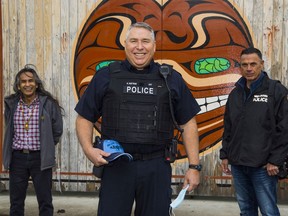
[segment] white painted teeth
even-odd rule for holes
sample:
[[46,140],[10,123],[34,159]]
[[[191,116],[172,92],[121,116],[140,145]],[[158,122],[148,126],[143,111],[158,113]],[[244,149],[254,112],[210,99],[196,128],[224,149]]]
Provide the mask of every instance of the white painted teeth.
[[225,105],[227,101],[228,97],[228,95],[219,95],[221,96],[216,96],[205,98],[200,98],[196,99],[201,109],[201,112],[200,110],[199,114],[207,112],[215,109]]

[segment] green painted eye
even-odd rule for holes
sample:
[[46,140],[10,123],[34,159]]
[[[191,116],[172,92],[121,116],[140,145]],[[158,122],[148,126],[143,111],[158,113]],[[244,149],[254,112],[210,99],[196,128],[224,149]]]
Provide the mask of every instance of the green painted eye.
[[223,58],[207,58],[203,59],[200,59],[195,62],[195,64],[194,68],[196,73],[201,74],[205,74],[221,72],[228,69],[230,67],[230,63],[227,59]]
[[104,62],[100,62],[100,63],[96,65],[96,71],[100,70],[102,68],[107,66],[111,63],[115,61],[102,61]]

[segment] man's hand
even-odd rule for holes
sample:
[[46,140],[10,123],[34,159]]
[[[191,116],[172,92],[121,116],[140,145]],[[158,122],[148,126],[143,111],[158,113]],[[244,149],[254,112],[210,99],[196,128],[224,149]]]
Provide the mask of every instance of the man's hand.
[[[189,164],[199,164],[199,139],[197,125],[196,119],[194,116],[193,118],[189,120],[186,124],[180,126],[184,131],[182,135],[183,139],[183,141],[187,155]],[[188,192],[189,190],[189,192],[195,189],[199,185],[200,181],[200,172],[197,170],[192,169],[188,169],[185,175],[184,183],[183,188],[184,188],[189,184]]]
[[103,150],[96,148],[93,147],[93,142],[92,144],[93,136],[93,123],[92,123],[81,116],[79,114],[76,119],[76,130],[78,139],[81,145],[84,152],[84,153],[91,162],[96,166],[100,166],[109,163],[102,157],[106,157],[110,155],[111,154],[103,151]]
[[111,154],[103,151],[103,150],[96,148],[92,148],[94,147],[90,148],[84,152],[87,157],[94,165],[98,167],[98,166],[102,166],[103,165],[108,164],[108,160],[107,162],[103,157],[107,157]]
[[188,169],[185,175],[183,187],[184,189],[189,183],[189,188],[186,190],[190,192],[191,191],[197,188],[200,182],[200,171],[193,169]]
[[268,163],[267,162],[266,168],[269,176],[274,176],[278,174],[279,173],[279,169],[278,166]]
[[223,159],[221,163],[221,167],[223,172],[224,173],[228,175],[231,175],[231,171],[228,166],[228,159]]

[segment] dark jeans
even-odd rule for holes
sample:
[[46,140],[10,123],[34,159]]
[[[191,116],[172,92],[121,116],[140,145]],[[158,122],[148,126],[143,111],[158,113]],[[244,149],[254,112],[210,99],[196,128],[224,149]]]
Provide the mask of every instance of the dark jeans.
[[24,216],[24,211],[25,201],[29,178],[31,176],[37,198],[40,216],[49,216],[53,215],[54,208],[52,202],[52,194],[51,190],[52,186],[52,168],[42,171],[40,169],[40,163],[41,165],[40,156],[40,152],[35,152],[27,154],[14,150],[10,167],[10,179],[9,183],[10,193],[10,216]]
[[98,216],[130,216],[133,204],[135,200],[135,209],[134,216],[169,216],[169,208],[171,201],[172,190],[171,187],[171,168],[170,164],[162,158],[156,158],[158,159],[144,160],[146,161],[139,160],[131,162],[117,161],[111,166],[107,166],[104,168],[99,197]]
[[278,176],[269,176],[266,169],[262,167],[258,168],[243,166],[239,166],[231,165],[232,171],[236,193],[237,200],[241,211],[241,216],[258,216],[258,206],[263,216],[280,216],[279,210],[277,206],[277,188]]

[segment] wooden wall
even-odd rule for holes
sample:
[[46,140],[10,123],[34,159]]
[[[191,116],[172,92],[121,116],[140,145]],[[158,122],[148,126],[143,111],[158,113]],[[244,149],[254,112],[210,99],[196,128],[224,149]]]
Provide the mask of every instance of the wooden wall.
[[265,61],[265,69],[270,73],[273,78],[278,79],[286,86],[288,86],[288,82],[287,78],[288,74],[288,61],[287,57],[288,53],[288,1],[286,0],[235,0],[234,3],[238,6],[240,11],[246,18],[251,27],[251,32],[253,33],[255,40],[255,46],[259,48],[263,52],[263,56]]
[[[40,76],[44,80],[46,89],[59,99],[66,112],[64,119],[64,133],[60,144],[57,148],[57,159],[58,163],[55,174],[55,189],[65,191],[94,191],[98,185],[93,181],[98,180],[90,175],[92,167],[91,163],[87,161],[78,143],[75,132],[75,115],[74,108],[77,101],[72,85],[73,53],[78,35],[85,21],[97,4],[97,0],[2,0],[1,4],[2,18],[2,54],[3,58],[2,73],[3,78],[2,89],[2,96],[11,94],[15,74],[27,63],[32,63],[36,65]],[[254,40],[254,44],[263,51],[266,71],[274,78],[278,79],[288,87],[288,62],[287,58],[288,50],[288,0],[236,0],[231,2],[250,25]],[[218,149],[212,149],[211,154],[201,154],[201,161],[206,168],[202,175],[202,185],[195,194],[213,196],[233,196],[233,188],[230,177],[223,177],[219,169]],[[5,179],[9,174],[1,172],[2,184],[7,185]],[[174,163],[175,174],[183,174],[182,170]],[[56,179],[60,175],[61,183]],[[176,182],[181,180],[173,178]]]

